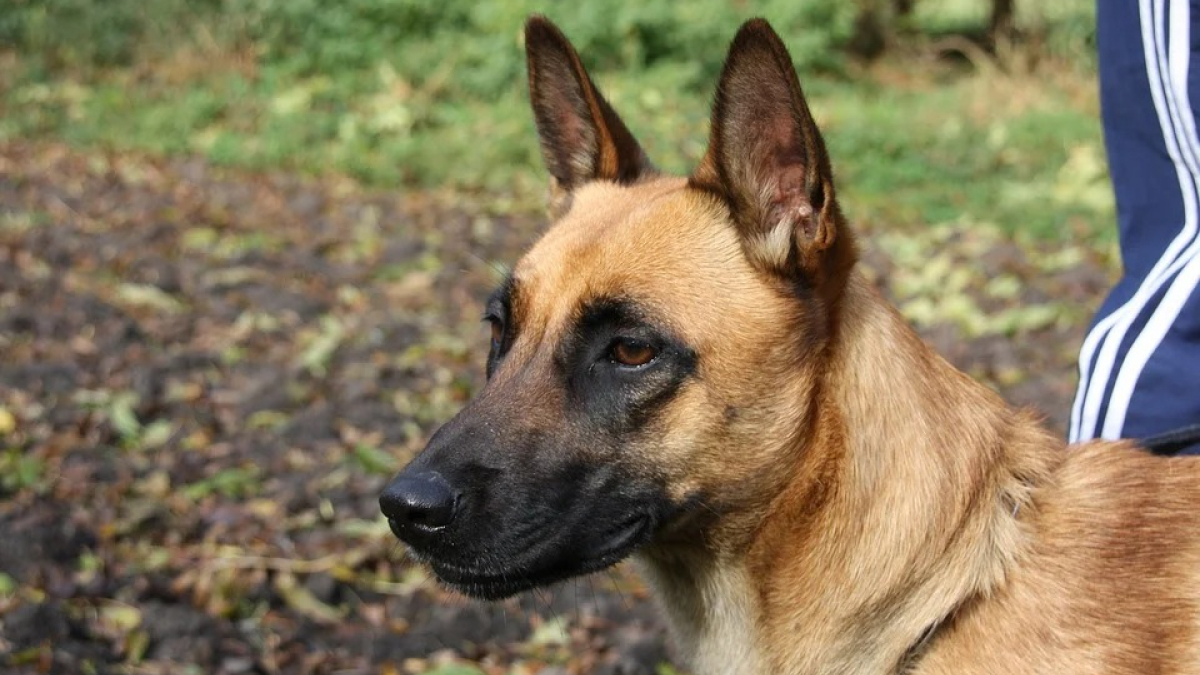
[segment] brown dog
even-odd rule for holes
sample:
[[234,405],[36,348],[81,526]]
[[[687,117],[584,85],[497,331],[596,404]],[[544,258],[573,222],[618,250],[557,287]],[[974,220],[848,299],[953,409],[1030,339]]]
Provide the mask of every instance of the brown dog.
[[474,597],[499,598],[637,557],[665,610],[680,648],[700,675],[740,673],[971,674],[1200,673],[1200,465],[1189,459],[1159,459],[1123,442],[1070,447],[934,354],[854,269],[856,242],[837,204],[829,161],[784,45],[764,20],[748,21],[734,39],[716,92],[709,152],[689,178],[660,175],[591,81],[570,43],[549,21],[533,17],[526,30],[531,95],[544,155],[554,182],[553,224],[487,304],[493,335],[486,388],[389,485],[380,500],[393,530],[448,585]]

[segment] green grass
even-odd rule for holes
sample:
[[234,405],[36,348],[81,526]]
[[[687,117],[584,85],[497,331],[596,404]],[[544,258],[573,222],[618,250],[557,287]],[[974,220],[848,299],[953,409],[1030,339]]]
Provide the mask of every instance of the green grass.
[[[420,189],[448,188],[500,209],[535,209],[546,185],[525,97],[520,27],[526,13],[545,9],[575,39],[598,82],[661,167],[685,172],[703,152],[709,99],[726,43],[749,10],[740,3],[600,2],[545,8],[530,0],[491,3],[352,0],[334,5],[313,0],[169,0],[138,25],[128,0],[15,0],[19,9],[0,22],[0,33],[25,48],[7,57],[15,65],[0,80],[0,138],[55,138],[75,145],[175,155],[198,154],[220,165],[349,175],[371,185]],[[1104,168],[1090,48],[1090,0],[1068,0],[1043,10],[1024,2],[1019,20],[1037,45],[1001,50],[1000,69],[990,61],[954,65],[931,57],[942,32],[981,23],[987,7],[983,0],[923,0],[904,26],[905,43],[872,68],[855,67],[840,50],[852,27],[855,4],[833,0],[771,1],[755,6],[784,33],[831,148],[845,207],[852,218],[895,225],[984,224],[1046,236],[1111,237],[1112,208]],[[1033,49],[1040,60],[1036,71],[1025,67]],[[62,40],[46,27],[62,23]],[[109,38],[88,42],[87,31]]]
[[1103,157],[1097,113],[1091,100],[1078,102],[1052,84],[975,74],[938,86],[904,89],[875,84],[814,86],[816,113],[823,123],[848,211],[855,219],[890,224],[986,224],[1043,236],[1072,236],[1095,230],[1109,231],[1112,206]]

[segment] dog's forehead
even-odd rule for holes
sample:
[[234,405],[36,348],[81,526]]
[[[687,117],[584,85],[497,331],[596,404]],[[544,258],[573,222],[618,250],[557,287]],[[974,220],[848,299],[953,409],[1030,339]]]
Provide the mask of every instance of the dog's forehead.
[[683,178],[661,178],[632,186],[598,183],[580,187],[572,196],[570,208],[518,263],[513,272],[527,319],[546,324],[561,324],[592,299],[620,297],[635,300],[677,323],[688,323],[695,314],[711,314],[716,294],[730,291],[753,295],[765,292],[765,285],[746,260],[724,207],[712,198],[687,186]]

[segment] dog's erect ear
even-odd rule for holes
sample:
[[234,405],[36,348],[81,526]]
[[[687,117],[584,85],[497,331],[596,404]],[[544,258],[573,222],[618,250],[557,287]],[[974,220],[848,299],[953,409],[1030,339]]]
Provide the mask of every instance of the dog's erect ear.
[[839,237],[843,222],[834,195],[832,175],[824,143],[806,103],[789,54],[778,35],[764,19],[746,21],[732,42],[715,97],[708,151],[691,178],[692,185],[720,195],[729,205],[749,258],[757,266],[778,273],[821,274],[825,255]]
[[642,149],[612,108],[596,89],[573,46],[556,26],[544,17],[534,15],[526,22],[525,42],[531,100],[545,163],[559,190],[569,191],[590,180],[608,180],[626,184],[653,170]]

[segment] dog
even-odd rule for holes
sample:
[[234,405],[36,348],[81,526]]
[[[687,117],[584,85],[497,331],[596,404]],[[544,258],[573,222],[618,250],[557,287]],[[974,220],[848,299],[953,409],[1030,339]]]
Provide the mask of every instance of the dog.
[[551,186],[551,224],[486,303],[491,339],[486,385],[385,488],[379,502],[392,530],[444,584],[474,598],[497,599],[635,559],[663,610],[679,651],[697,674],[1200,674],[1200,465],[1190,458],[1157,458],[1131,442],[1093,442],[1069,448],[1029,410],[1015,409],[937,356],[855,268],[857,241],[837,202],[830,160],[783,42],[765,20],[749,20],[732,41],[715,96],[708,150],[689,177],[662,175],[594,84],[570,42],[549,20],[533,16],[525,32],[531,102]]

